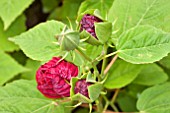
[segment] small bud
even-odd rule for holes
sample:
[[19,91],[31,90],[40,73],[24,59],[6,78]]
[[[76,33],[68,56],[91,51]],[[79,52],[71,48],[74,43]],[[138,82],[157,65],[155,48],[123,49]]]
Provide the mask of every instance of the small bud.
[[97,38],[95,30],[95,27],[94,23],[97,22],[95,23],[100,22],[102,22],[102,20],[95,16],[89,14],[85,14],[82,19],[80,23],[80,27],[81,25],[80,30],[81,31],[85,30],[89,33],[94,37]]
[[89,86],[92,84],[88,82],[87,83],[85,79],[84,79],[82,80],[77,81],[74,89],[75,94],[79,93],[89,98],[88,91],[88,86]]
[[61,34],[57,36],[58,40],[61,50],[65,50],[68,51],[76,49],[78,47],[80,38],[79,32],[74,31],[69,29],[64,29]]

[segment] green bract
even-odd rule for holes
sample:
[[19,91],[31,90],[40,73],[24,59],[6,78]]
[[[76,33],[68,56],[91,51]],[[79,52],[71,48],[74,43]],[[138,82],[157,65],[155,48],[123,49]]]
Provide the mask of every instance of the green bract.
[[80,38],[79,34],[80,33],[69,29],[63,29],[62,33],[59,35],[57,35],[58,40],[61,50],[65,50],[68,51],[76,49],[78,47]]

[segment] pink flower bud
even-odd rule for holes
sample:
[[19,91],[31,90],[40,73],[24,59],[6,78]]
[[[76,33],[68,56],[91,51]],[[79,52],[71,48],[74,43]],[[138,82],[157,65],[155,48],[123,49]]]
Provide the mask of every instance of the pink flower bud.
[[88,86],[91,85],[88,81],[87,83],[85,79],[77,81],[74,89],[75,94],[79,93],[89,98],[88,91]]
[[[38,85],[37,86],[38,90],[44,95],[49,98],[59,98],[66,97],[70,96],[70,87],[71,87],[69,83],[71,79],[71,77],[76,77],[78,74],[78,67],[71,63],[61,59],[62,58],[57,57],[53,57],[52,60],[51,60],[40,67],[37,71],[36,76],[36,80]],[[62,60],[60,61],[58,60]]]
[[85,14],[87,15],[84,15],[80,23],[81,26],[80,31],[86,30],[86,31],[96,38],[97,38],[95,31],[95,28],[94,23],[97,22],[102,22],[102,20],[95,16],[89,14]]

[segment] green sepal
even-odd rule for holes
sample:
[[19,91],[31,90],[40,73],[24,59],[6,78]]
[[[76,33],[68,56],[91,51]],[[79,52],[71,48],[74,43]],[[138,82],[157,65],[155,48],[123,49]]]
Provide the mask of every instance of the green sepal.
[[85,39],[86,42],[93,45],[100,45],[102,44],[98,41],[100,40],[98,40],[89,33],[87,31],[83,30],[80,34],[80,38],[83,39]]
[[72,29],[67,29],[65,28],[60,35],[57,36],[60,47],[61,50],[65,50],[68,51],[76,49],[78,46],[80,41],[80,37],[79,32],[71,30]]
[[90,71],[87,73],[86,82],[90,82],[95,83],[96,82],[96,78]]
[[103,84],[98,82],[99,83],[96,83],[92,85],[88,86],[88,90],[89,96],[92,101],[94,101],[98,98],[100,94],[102,89],[103,89]]
[[89,10],[88,10],[84,12],[79,15],[78,16],[77,20],[75,21],[78,23],[79,25],[79,23],[85,14],[89,14],[97,17],[103,21],[107,21],[104,19],[104,16],[103,18],[99,10],[97,9],[91,9]]
[[85,96],[79,93],[76,94],[71,97],[72,100],[77,101],[84,103],[90,103],[94,102]]
[[100,22],[98,23],[94,23],[95,27],[95,29],[96,35],[100,43],[101,42],[102,44],[106,43],[111,36],[112,34],[112,23],[110,22]]

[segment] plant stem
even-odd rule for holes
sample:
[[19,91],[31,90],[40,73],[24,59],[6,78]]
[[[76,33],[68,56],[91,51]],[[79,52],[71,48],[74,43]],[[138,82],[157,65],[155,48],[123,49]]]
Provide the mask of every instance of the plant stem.
[[116,89],[114,94],[111,100],[111,103],[114,103],[120,90],[121,89]]
[[75,51],[85,58],[87,60],[90,62],[92,62],[92,59],[85,54],[84,53],[79,47],[75,49]]
[[110,105],[114,111],[119,112],[116,106],[112,103],[110,103]]
[[117,54],[116,54],[108,65],[104,71],[104,75],[106,75],[108,71],[109,71],[111,67],[114,63],[116,60],[118,56]]
[[106,111],[110,103],[106,96],[104,94],[103,97],[106,103],[104,107],[103,111]]
[[[104,58],[102,64],[101,77],[105,76],[104,75],[104,69],[106,68],[106,64],[107,60],[108,59]],[[105,44],[104,47],[104,55],[108,54],[107,53],[108,46]]]

